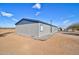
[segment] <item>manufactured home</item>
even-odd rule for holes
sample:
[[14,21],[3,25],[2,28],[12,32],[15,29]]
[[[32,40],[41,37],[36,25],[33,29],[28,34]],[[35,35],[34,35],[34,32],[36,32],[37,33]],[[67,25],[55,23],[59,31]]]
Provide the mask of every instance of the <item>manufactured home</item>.
[[16,33],[20,35],[28,35],[33,37],[34,38],[38,39],[46,37],[52,34],[52,35],[58,31],[58,30],[57,26],[52,25],[45,22],[39,21],[40,20],[36,20],[24,18],[22,19],[15,24],[16,26]]

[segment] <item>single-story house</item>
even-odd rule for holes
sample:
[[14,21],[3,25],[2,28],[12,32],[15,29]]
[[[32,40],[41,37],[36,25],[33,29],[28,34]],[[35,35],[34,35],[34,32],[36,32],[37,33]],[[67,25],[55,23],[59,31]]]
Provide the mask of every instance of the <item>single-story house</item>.
[[58,30],[57,26],[52,25],[45,22],[39,21],[40,20],[36,20],[24,18],[22,19],[15,24],[16,26],[16,33],[20,35],[28,35],[34,37],[32,38],[40,39],[38,38],[42,37],[52,34],[56,33]]

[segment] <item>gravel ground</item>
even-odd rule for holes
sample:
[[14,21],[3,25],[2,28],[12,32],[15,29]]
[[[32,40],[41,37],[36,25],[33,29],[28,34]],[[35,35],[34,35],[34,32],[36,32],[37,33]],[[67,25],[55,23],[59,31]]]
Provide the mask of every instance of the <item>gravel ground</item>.
[[7,55],[5,54],[10,55],[16,55],[14,54],[21,55],[25,55],[23,54],[28,55],[70,55],[75,54],[76,55],[77,54],[78,56],[79,52],[79,36],[76,36],[64,34],[60,32],[61,33],[57,33],[53,35],[49,38],[47,38],[49,39],[45,41],[35,40],[31,37],[29,36],[25,36],[17,35],[15,31],[15,30],[10,29],[12,30],[8,30],[2,29],[4,30],[0,30],[0,34],[1,32],[0,37],[0,54],[3,55],[1,54],[5,55],[3,54]]

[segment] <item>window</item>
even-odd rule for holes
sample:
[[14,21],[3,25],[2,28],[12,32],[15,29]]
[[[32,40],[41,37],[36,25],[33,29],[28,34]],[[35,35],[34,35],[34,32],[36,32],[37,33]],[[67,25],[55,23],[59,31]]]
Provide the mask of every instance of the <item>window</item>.
[[43,29],[43,24],[40,24],[40,30],[42,33]]

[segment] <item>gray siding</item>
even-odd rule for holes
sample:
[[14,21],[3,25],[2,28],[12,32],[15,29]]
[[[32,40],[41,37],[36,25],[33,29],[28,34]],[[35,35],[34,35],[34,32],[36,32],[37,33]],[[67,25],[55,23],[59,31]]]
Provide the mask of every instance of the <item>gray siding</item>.
[[[55,27],[53,25],[52,29],[51,26],[46,24],[40,23],[36,23],[23,20],[22,22],[21,20],[20,24],[19,22],[17,26],[16,24],[16,33],[20,35],[26,35],[34,37],[32,38],[37,38],[37,39],[41,37],[46,36],[52,34],[53,34],[59,30]],[[43,31],[40,31],[41,27],[40,29],[41,24],[43,27]],[[52,31],[51,32],[51,30],[52,30]]]
[[56,27],[52,27],[52,34],[56,33],[57,31],[58,33],[58,28]]
[[[44,24],[40,23],[39,24],[39,36],[42,36],[49,35],[51,32],[50,28],[52,28],[48,25]],[[43,26],[43,31],[40,31],[40,25],[42,24]]]
[[[42,37],[40,36],[45,36],[53,34],[57,32],[58,31],[57,27],[54,27],[53,25],[52,29],[50,25],[48,25],[40,23],[39,23],[39,36]],[[40,31],[40,25],[42,24],[43,26],[43,31]],[[52,31],[51,32],[51,30],[52,30]]]
[[17,34],[26,35],[32,36],[35,37],[40,36],[38,35],[39,31],[38,33],[39,28],[39,24],[37,23],[32,23],[28,24],[16,25],[16,30]]

